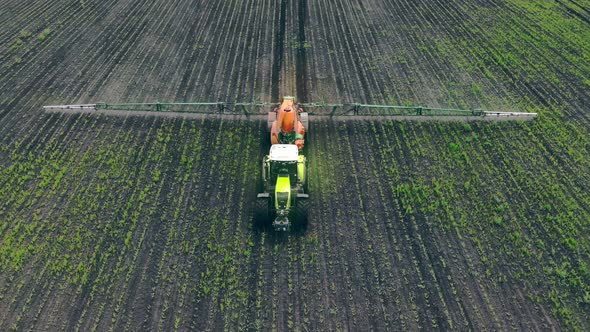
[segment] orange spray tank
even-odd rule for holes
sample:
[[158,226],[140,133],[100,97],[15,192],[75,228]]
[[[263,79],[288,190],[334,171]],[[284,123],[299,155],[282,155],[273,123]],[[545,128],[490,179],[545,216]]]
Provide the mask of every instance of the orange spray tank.
[[279,107],[275,109],[275,113],[277,113],[277,118],[273,123],[271,129],[271,143],[274,144],[285,143],[297,145],[300,150],[303,148],[304,142],[305,128],[299,119],[298,113],[302,110],[297,108],[293,98],[289,98],[285,97]]

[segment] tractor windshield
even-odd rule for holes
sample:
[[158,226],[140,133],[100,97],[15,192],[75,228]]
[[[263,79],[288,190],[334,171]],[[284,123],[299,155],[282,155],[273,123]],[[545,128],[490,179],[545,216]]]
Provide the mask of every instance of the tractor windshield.
[[285,174],[295,174],[297,169],[296,168],[296,161],[292,162],[278,162],[276,161],[272,163],[271,168],[271,174],[277,175],[282,173]]

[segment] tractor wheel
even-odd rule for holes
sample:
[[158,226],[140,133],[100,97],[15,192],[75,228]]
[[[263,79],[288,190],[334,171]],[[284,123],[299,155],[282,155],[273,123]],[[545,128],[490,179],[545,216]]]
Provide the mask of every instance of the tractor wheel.
[[253,220],[254,218],[254,225],[259,228],[262,228],[268,226],[270,222],[270,217],[268,199],[264,198],[265,199],[259,198],[255,200],[254,213]]
[[306,199],[299,199],[297,202],[294,213],[295,221],[295,226],[299,229],[303,229],[307,227],[308,219],[309,201]]
[[267,129],[270,134],[272,127],[273,123],[277,118],[277,113],[275,112],[268,112],[267,117]]
[[261,141],[260,148],[260,152],[262,156],[266,156],[269,152],[270,146],[271,148],[270,134],[269,132],[262,130],[260,132],[260,143]]
[[308,114],[307,112],[303,112],[301,113],[300,114],[300,121],[303,125],[306,133],[309,132],[309,119]]
[[266,156],[262,158],[261,167],[261,174],[259,178],[258,177],[256,192],[258,193],[265,192],[266,190],[266,183],[268,174],[266,174],[266,167],[265,159],[266,161]]

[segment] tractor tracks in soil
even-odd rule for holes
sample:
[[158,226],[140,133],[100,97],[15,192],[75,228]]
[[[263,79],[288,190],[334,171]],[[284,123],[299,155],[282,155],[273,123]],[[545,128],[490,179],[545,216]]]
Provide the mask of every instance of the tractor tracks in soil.
[[306,41],[305,28],[305,23],[307,19],[307,0],[299,0],[298,13],[298,45],[296,57],[296,86],[297,96],[301,102],[308,102],[307,75]]
[[283,60],[284,44],[286,25],[286,0],[282,0],[280,6],[279,23],[278,29],[275,30],[275,36],[273,54],[273,61],[271,75],[271,100],[279,100],[279,86],[280,76],[282,65]]
[[[307,59],[306,50],[308,46],[306,42],[306,35],[305,31],[308,14],[307,9],[307,0],[299,0],[297,8],[297,24],[295,67],[296,95],[299,101],[303,102],[307,102],[309,98],[308,85],[307,81],[308,77],[307,72]],[[289,40],[286,35],[287,15],[287,2],[284,0],[280,2],[280,8],[278,25],[275,29],[272,70],[271,71],[271,100],[275,101],[279,99],[281,93],[280,89],[281,83],[287,78],[281,78],[281,72],[283,71],[285,55],[285,39]]]

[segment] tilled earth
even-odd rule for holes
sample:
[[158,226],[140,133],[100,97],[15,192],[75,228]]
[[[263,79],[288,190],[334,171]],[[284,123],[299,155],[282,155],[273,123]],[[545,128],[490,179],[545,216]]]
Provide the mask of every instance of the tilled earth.
[[[38,1],[6,0],[0,8],[0,330],[362,330],[588,330],[590,326],[590,120],[587,109],[590,102],[590,38],[588,1],[346,1],[176,1]],[[98,102],[211,101],[276,101],[284,95],[296,95],[300,101],[351,102],[540,112],[535,122],[511,123],[450,123],[398,121],[312,121],[307,138],[311,205],[309,227],[288,233],[276,233],[252,226],[252,208],[263,150],[267,143],[266,124],[260,120],[156,117],[152,115],[43,113],[41,105]]]

